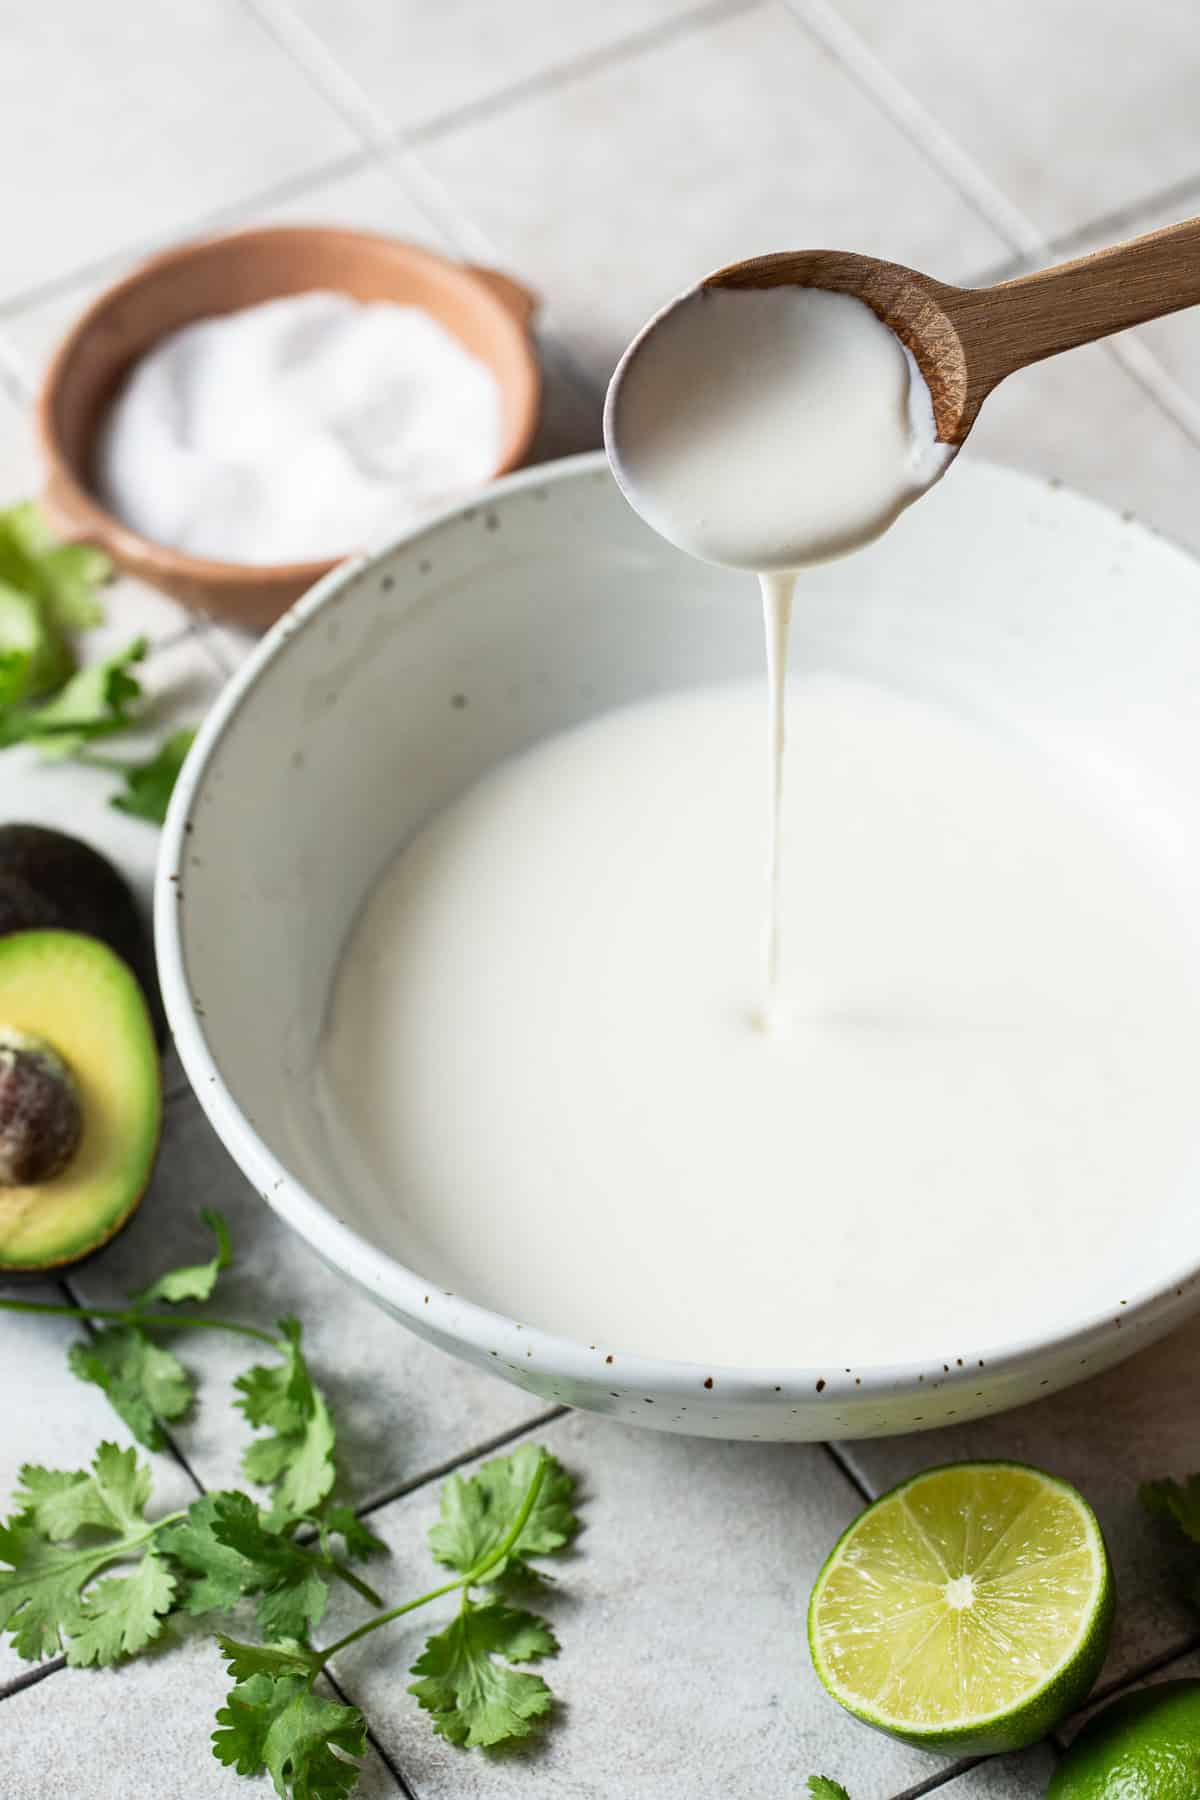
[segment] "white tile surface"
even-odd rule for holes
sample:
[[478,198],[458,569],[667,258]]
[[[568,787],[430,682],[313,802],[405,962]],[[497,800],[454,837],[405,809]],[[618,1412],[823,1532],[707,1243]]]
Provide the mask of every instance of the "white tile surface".
[[[111,1305],[165,1268],[209,1255],[211,1239],[199,1219],[201,1208],[214,1207],[228,1216],[238,1260],[221,1285],[221,1314],[269,1329],[286,1312],[301,1318],[314,1373],[329,1395],[340,1425],[346,1493],[359,1505],[376,1499],[546,1412],[542,1403],[423,1344],[329,1270],[274,1215],[237,1170],[189,1094],[168,1106],[158,1169],[142,1206],[122,1235],[73,1277],[79,1295],[94,1304]],[[177,1350],[202,1378],[202,1402],[175,1434],[189,1465],[208,1488],[244,1486],[239,1459],[252,1434],[230,1402],[233,1377],[269,1356],[252,1343],[215,1332],[178,1339]]]
[[990,1758],[968,1772],[955,1778],[935,1791],[944,1800],[1041,1800],[1057,1759],[1049,1747],[1039,1745],[1021,1755]]
[[[0,1365],[3,1369],[3,1399],[0,1403],[0,1517],[7,1518],[21,1467],[28,1463],[66,1470],[87,1467],[101,1441],[132,1444],[131,1436],[97,1387],[79,1381],[66,1366],[69,1346],[84,1336],[84,1326],[70,1319],[0,1312]],[[152,1464],[155,1480],[150,1518],[189,1504],[196,1491],[179,1464],[167,1453],[152,1455],[139,1448],[139,1456]],[[54,1282],[0,1282],[0,1297],[58,1305],[69,1303],[62,1289]],[[18,1658],[6,1633],[0,1639],[0,1687],[32,1667]],[[0,1791],[7,1794],[2,1777]]]
[[[425,1635],[448,1617],[445,1605],[380,1632],[338,1659],[337,1679],[369,1713],[382,1745],[422,1800],[594,1800],[680,1800],[753,1792],[754,1800],[799,1800],[809,1773],[824,1772],[845,1782],[855,1800],[892,1795],[951,1766],[879,1736],[853,1720],[822,1692],[809,1664],[803,1625],[809,1589],[824,1556],[861,1503],[821,1448],[692,1442],[574,1415],[536,1433],[580,1479],[584,1530],[573,1553],[555,1562],[555,1586],[536,1601],[559,1633],[563,1653],[542,1671],[562,1704],[562,1717],[532,1754],[488,1758],[460,1753],[437,1739],[404,1688]],[[372,1514],[371,1523],[393,1550],[392,1567],[420,1592],[430,1565],[424,1535],[437,1510],[432,1486]]]
[[31,425],[24,409],[9,388],[0,384],[0,507],[33,495],[39,485],[40,475]]
[[359,145],[355,136],[330,105],[321,99],[238,0],[208,0],[201,6],[146,0],[123,0],[119,6],[66,5],[6,8],[0,91],[7,227],[0,251],[0,300],[10,298],[191,221],[309,170]]
[[[440,248],[446,248],[434,226],[391,173],[383,165],[370,165],[306,186],[303,192],[282,201],[234,207],[223,221],[224,228],[238,229],[260,224],[334,224],[393,235]],[[31,392],[40,379],[49,357],[71,324],[98,293],[140,261],[140,252],[124,257],[112,256],[101,273],[93,273],[0,319],[0,339],[10,343],[13,356]],[[162,245],[195,234],[184,218],[173,220],[163,229]]]
[[590,375],[606,377],[626,340],[657,305],[719,264],[754,252],[825,244],[853,247],[927,268],[953,280],[1004,254],[1002,243],[781,7],[743,13],[542,93],[512,112],[483,118],[421,148],[420,160],[504,259],[548,296],[548,323],[581,357]]
[[[212,1640],[198,1634],[160,1653],[114,1670],[62,1670],[5,1701],[4,1800],[110,1800],[238,1800],[239,1795],[265,1800],[272,1790],[269,1781],[251,1783],[213,1758],[209,1743],[216,1713],[231,1685]],[[395,1780],[373,1752],[368,1754],[355,1800],[384,1800],[401,1792]]]
[[1175,0],[1148,0],[1132,9],[1120,0],[1094,0],[1083,16],[1074,0],[1016,0],[987,10],[985,32],[975,10],[947,0],[916,0],[902,8],[880,0],[831,0],[877,57],[1006,194],[1049,236],[1074,229],[1093,218],[1142,201],[1197,171],[1194,59],[1185,50],[1185,14]]
[[1119,1601],[1109,1660],[1100,1680],[1104,1687],[1125,1679],[1167,1652],[1182,1650],[1196,1635],[1196,1615],[1186,1598],[1182,1573],[1188,1559],[1187,1547],[1145,1514],[1137,1496],[1140,1482],[1166,1475],[1181,1477],[1200,1467],[1200,1324],[1199,1320],[1098,1379],[1017,1411],[934,1433],[846,1445],[844,1454],[875,1495],[928,1464],[964,1458],[1009,1458],[1045,1468],[1075,1484],[1095,1509],[1111,1551]]
[[474,0],[444,0],[438,5],[411,6],[379,5],[373,0],[291,0],[292,9],[335,61],[355,80],[381,122],[410,128],[572,63],[693,13],[713,11],[696,0],[610,0],[600,6],[562,5],[560,0],[509,0],[505,6],[481,6]]
[[963,455],[987,456],[1063,482],[1136,517],[1194,549],[1200,550],[1200,513],[1195,498],[1200,482],[1200,449],[1101,345],[1075,350],[1010,377],[986,400]]

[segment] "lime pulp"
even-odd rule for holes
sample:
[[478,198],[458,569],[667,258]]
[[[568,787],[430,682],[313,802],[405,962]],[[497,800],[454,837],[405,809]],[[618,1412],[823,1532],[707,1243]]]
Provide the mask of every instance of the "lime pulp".
[[810,1602],[807,1628],[814,1667],[831,1696],[862,1720],[912,1745],[953,1754],[984,1754],[1022,1747],[1039,1739],[1086,1697],[1105,1656],[1113,1610],[1113,1588],[1107,1551],[1093,1510],[1068,1483],[1022,1464],[984,1461],[926,1470],[880,1498],[854,1521],[836,1545],[818,1576]]

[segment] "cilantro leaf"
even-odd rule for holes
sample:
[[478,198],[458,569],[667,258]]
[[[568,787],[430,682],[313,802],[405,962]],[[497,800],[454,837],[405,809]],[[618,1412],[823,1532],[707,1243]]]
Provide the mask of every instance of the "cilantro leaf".
[[159,825],[165,821],[168,806],[178,776],[196,735],[194,729],[184,728],[169,734],[149,759],[130,761],[110,757],[85,759],[123,774],[126,787],[111,797],[112,807]]
[[243,1456],[243,1470],[251,1481],[276,1488],[270,1522],[275,1527],[311,1513],[331,1491],[335,1477],[334,1453],[337,1434],[325,1399],[312,1382],[302,1351],[302,1330],[297,1320],[287,1317],[279,1322],[285,1342],[283,1362],[276,1365],[256,1365],[234,1383],[241,1397],[237,1403],[252,1426],[270,1428],[272,1435],[252,1443]]
[[1139,1490],[1140,1499],[1147,1510],[1156,1515],[1172,1520],[1186,1536],[1200,1542],[1200,1474],[1192,1474],[1183,1485],[1172,1479],[1164,1479],[1143,1484]]
[[51,698],[39,704],[15,708],[0,718],[0,747],[27,740],[38,742],[49,754],[74,755],[86,741],[125,728],[132,722],[131,706],[141,695],[140,682],[129,672],[132,665],[145,657],[148,642],[140,637],[124,650],[103,661],[86,666],[68,679]]
[[279,1800],[341,1800],[358,1784],[359,1763],[345,1758],[362,1758],[366,1749],[366,1721],[361,1711],[313,1694],[304,1676],[255,1674],[237,1684],[216,1716],[221,1728],[213,1734],[213,1752],[219,1761],[245,1775],[255,1775],[265,1768],[271,1775]]
[[205,1263],[180,1267],[166,1273],[134,1297],[143,1306],[159,1300],[173,1304],[183,1301],[203,1302],[210,1298],[219,1276],[232,1263],[232,1247],[227,1223],[221,1214],[205,1208],[200,1217],[213,1233],[217,1242],[217,1251],[213,1258]]
[[84,1550],[55,1548],[34,1527],[18,1518],[0,1527],[0,1566],[0,1592],[0,1629],[8,1629],[14,1650],[25,1660],[36,1661],[62,1650],[62,1632],[77,1615],[79,1593],[105,1566],[121,1555],[121,1545],[113,1540]]
[[333,1457],[336,1444],[335,1427],[323,1395],[314,1389],[312,1409],[302,1431],[297,1437],[277,1486],[271,1518],[277,1523],[302,1517],[312,1512],[333,1488],[336,1472]]
[[103,621],[103,610],[95,591],[112,577],[112,565],[103,552],[90,545],[59,542],[34,502],[28,500],[0,512],[0,579],[39,601],[50,624],[62,632],[83,631]]
[[242,1459],[242,1468],[248,1479],[262,1486],[270,1487],[278,1482],[288,1467],[295,1449],[295,1442],[292,1437],[276,1435],[271,1437],[257,1440],[247,1447]]
[[184,1518],[164,1529],[158,1540],[159,1550],[179,1565],[190,1578],[182,1596],[183,1610],[193,1616],[232,1609],[247,1591],[247,1567],[245,1559],[238,1550],[221,1542],[213,1532],[219,1502],[227,1496],[219,1493],[205,1493],[191,1503]]
[[279,1329],[285,1341],[284,1359],[280,1364],[254,1366],[234,1382],[235,1388],[242,1397],[236,1402],[253,1428],[268,1427],[282,1434],[291,1435],[301,1431],[311,1407],[313,1388],[302,1350],[302,1328],[296,1319],[289,1317],[279,1320]]
[[[138,1463],[135,1452],[107,1442],[99,1447],[90,1472],[59,1472],[30,1467],[23,1472],[22,1512],[0,1530],[0,1586],[0,1629],[8,1629],[17,1654],[32,1661],[62,1649],[65,1638],[70,1660],[111,1661],[125,1649],[142,1646],[158,1631],[152,1621],[171,1604],[175,1582],[167,1570],[136,1570],[131,1579],[104,1583],[92,1595],[84,1591],[105,1568],[140,1554],[148,1561],[154,1530],[143,1516],[150,1491],[150,1469]],[[59,1541],[84,1531],[90,1535],[86,1543]]]
[[74,1666],[109,1665],[124,1655],[135,1655],[161,1634],[165,1614],[170,1610],[177,1585],[166,1564],[152,1551],[146,1554],[130,1576],[103,1579],[84,1596],[76,1616],[69,1623],[68,1662]]
[[166,1441],[160,1422],[181,1418],[191,1406],[194,1390],[193,1381],[175,1355],[155,1344],[136,1326],[113,1326],[98,1330],[92,1339],[73,1344],[68,1354],[69,1367],[78,1378],[100,1387],[139,1443],[150,1449],[160,1449]]
[[325,1508],[319,1523],[322,1545],[327,1554],[331,1554],[330,1539],[334,1536],[342,1536],[345,1554],[348,1561],[365,1561],[376,1555],[388,1554],[388,1546],[367,1527],[348,1505],[336,1505]]
[[34,1465],[24,1465],[20,1471],[20,1486],[13,1499],[20,1517],[52,1542],[59,1542],[74,1536],[86,1525],[107,1529],[119,1529],[122,1522],[115,1519],[105,1493],[98,1485],[94,1474],[84,1471],[57,1471]]
[[257,1674],[277,1675],[296,1674],[315,1676],[320,1667],[320,1658],[317,1652],[295,1641],[282,1640],[269,1646],[250,1645],[218,1633],[217,1642],[230,1674],[237,1681],[244,1681]]
[[72,674],[75,664],[67,644],[55,627],[48,622],[38,599],[0,579],[0,704],[7,708],[38,697],[64,683]]
[[812,1800],[851,1800],[846,1790],[839,1782],[825,1776],[813,1775],[808,1778],[807,1788]]
[[267,1639],[303,1639],[308,1629],[318,1623],[325,1610],[328,1588],[313,1557],[285,1535],[265,1528],[252,1501],[245,1495],[233,1493],[219,1496],[213,1513],[212,1533],[220,1545],[241,1555],[248,1571],[244,1592],[259,1594],[258,1619]]
[[546,1473],[535,1505],[513,1549],[484,1578],[489,1584],[500,1580],[508,1572],[525,1570],[528,1556],[550,1554],[564,1547],[577,1533],[579,1522],[570,1507],[576,1482],[550,1453],[527,1442],[510,1455],[487,1462],[471,1477],[452,1475],[442,1486],[440,1519],[429,1530],[429,1542],[435,1559],[463,1574],[471,1573],[503,1540],[528,1490],[541,1457],[545,1457]]
[[134,1449],[124,1449],[111,1442],[104,1442],[97,1449],[90,1472],[73,1472],[77,1482],[90,1485],[93,1497],[94,1515],[82,1522],[101,1525],[113,1531],[129,1530],[144,1524],[144,1512],[150,1496],[152,1481],[149,1466],[139,1463]]
[[543,1679],[508,1666],[556,1653],[558,1646],[548,1626],[534,1615],[492,1601],[480,1606],[466,1604],[448,1628],[430,1637],[410,1673],[420,1677],[408,1690],[431,1715],[434,1730],[452,1743],[468,1747],[489,1746],[529,1736],[553,1706],[553,1696]]
[[236,1491],[204,1495],[189,1507],[186,1518],[162,1532],[161,1549],[194,1577],[184,1597],[185,1608],[191,1614],[230,1609],[243,1595],[257,1595],[259,1624],[268,1640],[300,1640],[320,1621],[327,1603],[328,1587],[316,1558],[286,1535],[266,1529],[251,1498]]

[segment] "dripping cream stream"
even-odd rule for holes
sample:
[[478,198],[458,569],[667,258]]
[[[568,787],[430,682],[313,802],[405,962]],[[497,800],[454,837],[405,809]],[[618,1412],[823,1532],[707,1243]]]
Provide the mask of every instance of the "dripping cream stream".
[[779,1030],[781,946],[780,906],[783,862],[781,837],[784,772],[785,768],[787,652],[796,575],[792,572],[760,574],[765,634],[768,693],[768,820],[764,976],[764,993],[761,1022],[765,1031]]

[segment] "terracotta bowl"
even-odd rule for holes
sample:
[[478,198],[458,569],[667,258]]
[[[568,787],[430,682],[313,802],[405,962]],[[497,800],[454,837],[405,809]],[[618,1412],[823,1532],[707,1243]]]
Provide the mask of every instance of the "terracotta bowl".
[[265,627],[341,559],[266,566],[200,559],[142,537],[104,508],[91,490],[91,458],[99,421],[127,369],[163,335],[202,317],[224,314],[274,297],[318,288],[340,290],[362,301],[385,300],[421,305],[492,369],[501,390],[503,440],[494,476],[520,465],[538,423],[541,377],[529,327],[536,298],[518,283],[495,271],[455,263],[427,250],[391,238],[331,227],[279,227],[242,232],[188,244],[155,257],[103,293],[73,326],[48,367],[38,400],[36,424],[47,469],[44,505],[55,526],[71,539],[95,542],[121,567],[186,603],[249,627]]

